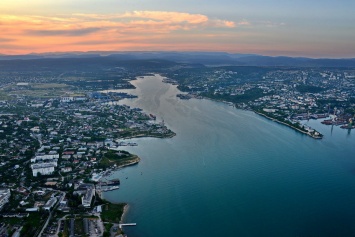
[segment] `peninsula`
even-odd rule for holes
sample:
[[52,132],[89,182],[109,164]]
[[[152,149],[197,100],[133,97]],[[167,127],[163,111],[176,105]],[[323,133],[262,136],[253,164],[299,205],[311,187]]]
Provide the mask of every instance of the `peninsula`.
[[[120,180],[107,180],[111,172],[129,165],[139,164],[140,158],[124,150],[126,146],[139,146],[139,143],[128,143],[126,139],[143,137],[170,138],[176,134],[153,114],[148,114],[140,109],[118,104],[119,100],[136,97],[126,93],[103,91],[109,88],[106,81],[99,82],[97,78],[77,77],[68,72],[68,78],[64,80],[63,75],[55,79],[51,76],[53,72],[36,70],[23,72],[19,71],[17,76],[13,78],[11,70],[0,72],[5,80],[1,81],[0,124],[0,178],[1,222],[5,224],[5,231],[11,235],[17,232],[22,236],[72,236],[79,233],[91,236],[101,235],[106,236],[123,234],[119,224],[126,204],[122,203],[113,204],[101,199],[101,194],[119,188]],[[113,79],[116,88],[134,88],[125,78],[119,77]],[[98,77],[105,75],[104,70]],[[85,74],[85,68],[81,74]]]

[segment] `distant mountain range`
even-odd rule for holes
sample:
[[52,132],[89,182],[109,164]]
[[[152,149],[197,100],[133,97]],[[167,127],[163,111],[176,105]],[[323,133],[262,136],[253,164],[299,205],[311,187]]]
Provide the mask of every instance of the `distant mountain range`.
[[0,54],[0,60],[27,60],[52,58],[58,58],[62,59],[67,58],[111,58],[119,61],[132,60],[148,60],[155,59],[172,61],[178,63],[201,64],[209,66],[231,65],[240,66],[280,66],[303,67],[355,67],[355,58],[339,59],[328,59],[326,58],[316,59],[300,57],[289,57],[281,56],[275,57],[250,54],[235,54],[220,52],[162,52],[158,51],[140,52],[99,52],[85,52],[52,53],[38,54],[16,55],[6,55]]

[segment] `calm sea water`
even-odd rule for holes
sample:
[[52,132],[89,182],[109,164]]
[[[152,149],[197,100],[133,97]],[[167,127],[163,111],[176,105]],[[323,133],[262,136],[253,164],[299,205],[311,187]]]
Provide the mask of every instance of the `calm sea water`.
[[335,127],[325,126],[316,121],[306,122],[311,126],[322,132],[325,136],[323,140],[316,140],[250,112],[239,110],[224,104],[207,100],[181,100],[176,97],[177,87],[162,82],[159,76],[151,76],[131,82],[138,88],[129,92],[138,95],[137,99],[124,100],[123,103],[144,109],[148,113],[156,114],[159,120],[163,120],[178,135],[170,139],[141,138],[132,140],[138,143],[138,147],[126,147],[127,150],[140,156],[142,160],[138,165],[125,168],[112,175],[121,179],[121,189],[104,194],[107,200],[115,202],[128,202],[129,210],[123,221],[137,223],[137,227],[126,227],[125,230],[129,237],[233,236],[355,236],[355,133]]

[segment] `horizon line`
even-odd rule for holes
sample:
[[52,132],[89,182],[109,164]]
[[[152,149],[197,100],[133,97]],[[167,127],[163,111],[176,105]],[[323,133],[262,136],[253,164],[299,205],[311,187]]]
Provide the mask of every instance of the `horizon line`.
[[25,54],[4,54],[0,53],[0,57],[4,57],[9,56],[9,57],[24,56],[46,56],[66,54],[81,54],[83,55],[93,53],[99,54],[99,56],[108,56],[113,54],[126,53],[199,53],[222,54],[237,55],[256,56],[276,58],[281,57],[292,58],[296,58],[319,59],[327,59],[342,60],[355,59],[355,56],[349,57],[320,57],[302,56],[298,56],[276,55],[268,55],[253,53],[236,53],[224,51],[191,51],[183,50],[179,51],[175,50],[138,50],[116,51],[108,51],[99,50],[95,51],[67,51],[47,52],[43,52],[39,53],[33,52]]

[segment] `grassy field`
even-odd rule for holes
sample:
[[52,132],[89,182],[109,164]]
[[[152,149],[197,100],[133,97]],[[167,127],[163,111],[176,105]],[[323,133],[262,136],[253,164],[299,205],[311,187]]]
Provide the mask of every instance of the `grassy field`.
[[69,233],[68,229],[69,225],[68,220],[66,220],[62,223],[64,223],[63,234],[62,232],[62,237],[69,237]]
[[124,210],[124,206],[127,205],[123,203],[119,204],[107,203],[102,206],[102,210],[101,217],[104,222],[106,222],[119,223]]
[[75,235],[78,236],[85,236],[84,232],[83,219],[81,218],[76,218],[75,220],[74,227]]
[[117,167],[126,165],[136,163],[140,161],[140,158],[137,156],[135,155],[133,155],[131,156],[116,160],[110,159],[106,157],[102,158],[100,162],[100,166],[103,167],[108,168],[113,166],[116,165]]
[[19,95],[23,96],[48,98],[57,97],[63,96],[67,94],[67,92],[74,91],[74,87],[66,84],[58,83],[37,83],[33,84],[29,84],[29,86],[25,87],[19,87],[15,85],[11,85],[3,88],[0,92],[0,100],[9,100],[11,97],[11,95]]
[[31,88],[34,89],[61,89],[70,87],[69,85],[56,83],[40,83],[36,84],[31,84]]
[[41,217],[41,213],[30,213],[30,216],[26,218],[25,217],[25,222],[26,222],[21,231],[21,236],[27,237],[28,236],[34,236],[34,235],[37,231],[38,228],[43,224],[47,217],[46,215],[42,216]]
[[15,98],[13,97],[12,97],[6,92],[2,90],[0,90],[0,100],[10,100]]
[[137,163],[141,160],[140,159],[137,155],[135,155],[128,153],[120,153],[120,155],[118,155],[119,153],[115,151],[111,150],[109,150],[100,161],[99,165],[103,168],[107,168],[115,166],[122,166]]

